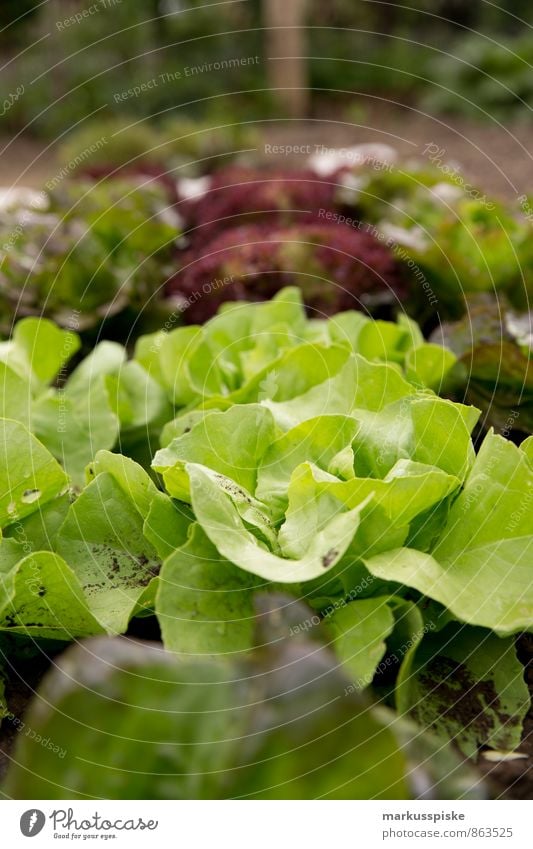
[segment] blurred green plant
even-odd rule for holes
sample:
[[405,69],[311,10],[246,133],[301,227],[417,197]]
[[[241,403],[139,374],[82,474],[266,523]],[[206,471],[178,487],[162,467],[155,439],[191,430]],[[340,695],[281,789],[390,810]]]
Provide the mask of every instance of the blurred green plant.
[[58,160],[63,163],[76,162],[80,155],[85,156],[80,170],[94,174],[107,173],[123,169],[134,172],[160,173],[169,176],[169,184],[179,177],[204,173],[244,155],[259,144],[258,136],[253,128],[237,123],[226,123],[231,117],[213,116],[213,121],[201,121],[184,116],[173,116],[157,126],[144,122],[127,121],[122,118],[109,118],[89,121],[70,133],[58,149]]
[[[3,4],[0,14],[8,23],[22,13],[21,20],[3,31],[7,50],[17,37],[27,48],[22,62],[13,61],[2,70],[5,91],[14,92],[22,84],[25,91],[5,116],[8,129],[26,128],[45,137],[55,137],[103,107],[115,115],[159,120],[184,108],[202,118],[217,110],[237,123],[280,113],[268,91],[260,0],[212,5],[204,0],[190,0],[186,8],[177,0],[152,0],[146,5],[124,0],[73,23],[67,23],[76,6],[44,3],[32,11],[27,0],[21,5]],[[309,76],[318,103],[326,91],[376,93],[402,99],[418,99],[426,93],[429,109],[460,111],[468,115],[504,114],[522,107],[519,98],[529,102],[531,39],[522,21],[528,19],[529,9],[523,0],[509,0],[503,8],[477,0],[465,4],[459,0],[413,0],[409,8],[398,2],[354,3],[350,0],[332,0],[327,4],[311,4],[308,12]],[[454,56],[442,55],[442,44],[455,43]],[[439,87],[443,84],[452,90],[451,94]]]
[[[149,6],[129,0],[123,0],[73,23],[65,23],[73,13],[72,7],[63,7],[64,18],[58,18],[58,5],[43,4],[27,32],[28,45],[46,33],[47,38],[27,51],[23,62],[13,62],[7,67],[3,82],[6,90],[13,91],[22,83],[26,93],[10,110],[6,118],[12,128],[29,127],[31,132],[53,138],[102,108],[115,116],[168,117],[187,105],[187,110],[202,118],[210,114],[218,100],[212,96],[216,87],[226,119],[233,113],[251,118],[253,110],[266,108],[269,97],[254,89],[263,89],[264,65],[261,59],[261,35],[253,27],[253,12],[246,3],[215,5],[193,0],[184,8],[177,2],[167,3],[163,12],[154,2]],[[244,36],[238,41],[230,33],[244,30]]]
[[373,222],[379,238],[392,240],[396,257],[406,262],[413,276],[410,307],[417,320],[423,323],[437,312],[441,319],[460,317],[465,311],[465,296],[475,292],[505,293],[516,308],[526,309],[533,292],[530,281],[533,268],[532,225],[527,216],[511,205],[491,198],[470,183],[457,166],[440,163],[433,165],[407,162],[393,167],[380,169],[370,166],[357,167],[353,173],[341,175],[337,202],[354,209],[362,220]]
[[165,281],[179,231],[179,221],[169,206],[165,188],[156,182],[118,179],[99,182],[63,180],[48,196],[49,207],[46,211],[16,206],[3,210],[0,215],[0,322],[7,333],[15,317],[49,315],[61,324],[70,326],[74,313],[76,329],[98,328],[103,321],[127,312],[129,324],[141,311],[147,320],[151,311],[157,312],[160,291]]
[[532,118],[531,104],[533,97],[533,35],[530,31],[511,39],[497,34],[485,37],[479,34],[469,34],[459,39],[447,54],[434,58],[427,71],[428,75],[440,85],[430,87],[422,100],[422,106],[433,112],[444,112],[464,115],[482,120],[486,118],[504,121],[511,117]]
[[[311,614],[306,607],[282,596],[264,596],[258,624],[265,637],[263,647],[245,659],[174,656],[155,644],[99,638],[68,651],[45,680],[25,719],[35,735],[20,735],[12,768],[2,789],[8,798],[105,798],[206,799],[233,798],[272,799],[345,799],[464,798],[481,798],[484,792],[472,768],[461,764],[451,750],[406,722],[397,720],[350,689],[333,656],[317,642],[290,636],[290,623]],[[51,748],[38,743],[42,739],[53,741]],[[99,753],[98,764],[93,755],[96,747]]]
[[0,6],[0,43],[5,48],[18,43],[19,39],[23,39],[26,35],[27,30],[38,10],[38,4],[33,0],[4,0]]
[[445,323],[434,332],[432,339],[452,350],[458,358],[450,384],[455,382],[462,399],[480,408],[483,412],[483,426],[493,427],[505,436],[522,436],[533,432],[533,368],[531,357],[533,346],[533,327],[531,314],[526,312],[521,314],[511,309],[505,298],[497,300],[486,295],[468,297],[466,316],[458,321]]

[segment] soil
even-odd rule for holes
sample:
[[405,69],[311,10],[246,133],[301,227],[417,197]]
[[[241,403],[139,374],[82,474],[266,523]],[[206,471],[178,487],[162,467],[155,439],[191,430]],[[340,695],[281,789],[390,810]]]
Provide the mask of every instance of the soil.
[[[530,151],[533,134],[533,123],[520,120],[505,126],[492,120],[480,123],[455,117],[431,116],[407,105],[392,104],[377,98],[368,98],[369,103],[363,109],[363,116],[355,123],[344,120],[342,108],[334,104],[322,110],[322,116],[310,122],[272,123],[264,125],[265,144],[295,144],[324,145],[329,148],[372,142],[388,144],[396,148],[402,157],[428,159],[424,151],[429,144],[437,148],[436,159],[457,164],[471,182],[480,186],[487,192],[503,198],[513,199],[522,194],[533,191],[533,155]],[[297,154],[291,157],[292,165],[306,157]],[[276,154],[270,154],[269,159],[276,159]]]
[[[1,722],[0,741],[0,784],[4,778],[9,766],[10,759],[18,734],[24,732],[24,715],[28,704],[37,690],[41,680],[53,659],[60,651],[55,643],[55,647],[46,651],[41,651],[19,661],[6,684],[5,695],[9,713]],[[2,646],[2,652],[9,656],[12,650],[9,644]]]
[[[431,144],[440,151],[437,158],[458,163],[470,180],[492,194],[509,198],[533,191],[533,155],[529,151],[533,134],[533,125],[525,121],[504,125],[492,119],[479,123],[455,117],[431,116],[411,106],[394,104],[383,98],[369,96],[358,101],[360,105],[357,120],[347,116],[346,103],[322,104],[316,119],[290,121],[273,119],[255,122],[263,140],[256,153],[277,166],[302,164],[307,157],[307,148],[314,152],[315,146],[342,147],[368,142],[378,142],[392,145],[404,156],[424,159],[424,149]],[[39,187],[61,167],[54,144],[20,136],[15,140],[0,137],[0,185],[24,185]],[[304,146],[302,152],[287,152],[287,146]],[[270,146],[283,145],[285,150],[275,152]]]
[[[533,796],[533,702],[524,722],[524,732],[519,751],[527,755],[527,758],[507,762],[496,765],[480,758],[480,769],[485,776],[494,798],[532,800]],[[517,646],[517,652],[520,659],[525,666],[525,677],[533,700],[533,635],[529,634],[519,638]]]

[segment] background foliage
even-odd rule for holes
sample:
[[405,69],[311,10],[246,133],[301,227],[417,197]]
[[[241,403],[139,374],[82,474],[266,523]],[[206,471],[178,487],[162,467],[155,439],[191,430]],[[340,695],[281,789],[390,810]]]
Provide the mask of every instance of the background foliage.
[[[62,28],[60,22],[88,4],[59,0],[38,6],[30,0],[8,1],[0,9],[0,44],[9,58],[25,48],[24,62],[14,61],[3,71],[5,97],[23,83],[25,90],[4,116],[10,130],[28,126],[33,133],[51,137],[98,109],[106,108],[114,114],[159,120],[186,107],[189,112],[251,118],[276,110],[267,91],[267,51],[260,0],[247,0],[235,3],[208,4],[203,0],[151,0],[142,4],[129,0],[113,3],[78,22]],[[407,9],[399,2],[332,0],[327,4],[311,3],[308,13],[307,46],[310,84],[314,90],[313,109],[321,108],[325,90],[375,94],[423,103],[426,108],[483,117],[483,111],[503,116],[521,109],[531,93],[531,59],[533,55],[533,35],[526,22],[529,9],[524,0],[509,0],[503,7],[481,0],[465,3],[460,0],[417,0]],[[213,86],[213,74],[200,69],[207,63],[258,56],[258,62],[221,69]],[[160,81],[141,95],[117,102],[115,95],[155,78]],[[160,75],[181,73],[179,80],[161,82]],[[471,99],[472,86],[476,87],[475,104]]]

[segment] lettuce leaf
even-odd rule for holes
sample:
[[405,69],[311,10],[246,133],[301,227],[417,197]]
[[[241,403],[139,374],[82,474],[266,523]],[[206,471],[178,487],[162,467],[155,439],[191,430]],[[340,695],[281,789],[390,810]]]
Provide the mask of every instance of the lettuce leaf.
[[100,376],[91,381],[85,391],[78,390],[71,394],[68,388],[60,392],[52,390],[38,398],[32,407],[32,430],[48,448],[64,468],[74,484],[79,487],[83,486],[85,468],[99,449],[111,449],[116,443],[119,433],[119,422],[116,414],[112,411],[104,378]]
[[397,704],[400,711],[410,713],[422,728],[430,728],[444,741],[453,740],[467,757],[475,756],[480,745],[511,752],[520,745],[522,730],[522,722],[529,708],[530,699],[522,665],[517,659],[513,639],[499,638],[487,630],[452,623],[438,633],[426,634],[416,649],[407,674],[402,676],[396,691]]
[[0,576],[0,631],[19,634],[39,639],[49,639],[71,641],[79,637],[102,633],[103,629],[90,611],[81,586],[73,571],[62,558],[51,552],[37,552],[24,558],[8,573]]
[[485,439],[464,488],[451,508],[446,525],[430,554],[406,548],[384,553],[364,561],[374,576],[412,587],[444,605],[462,622],[491,628],[501,636],[533,629],[533,588],[530,578],[533,543],[532,523],[533,515],[533,468],[524,451],[490,432]]
[[32,398],[32,392],[30,384],[28,380],[20,375],[12,368],[5,363],[0,361],[0,383],[2,390],[0,397],[0,418],[12,419],[20,422],[28,428],[30,420],[30,414]]
[[162,631],[163,641],[166,648],[183,654],[196,654],[227,655],[247,650],[252,647],[255,626],[254,619],[253,590],[258,584],[249,573],[243,571],[221,556],[198,524],[192,527],[189,540],[165,561],[161,572],[156,602],[156,611]]
[[379,411],[391,404],[415,393],[415,388],[405,380],[395,366],[378,363],[373,363],[358,355],[351,355],[337,375],[320,382],[298,396],[286,401],[276,401],[266,398],[261,402],[270,409],[278,426],[286,431],[309,419],[321,416],[339,414],[357,416],[359,410]]
[[84,590],[92,613],[109,633],[123,633],[145,590],[159,573],[161,562],[156,550],[143,534],[143,519],[134,502],[109,472],[101,472],[84,490],[71,507],[58,535],[56,550],[71,566]]
[[0,423],[0,528],[12,524],[38,510],[40,506],[57,497],[67,487],[68,479],[65,473],[49,451],[20,423],[12,420],[2,419]]
[[356,473],[381,478],[385,476],[399,459],[407,459],[437,467],[463,481],[475,458],[475,454],[470,435],[479,415],[477,410],[435,397],[413,396],[392,404],[377,412],[359,410],[353,413],[361,424],[354,443]]
[[298,465],[305,462],[311,462],[323,470],[353,478],[353,470],[354,458],[351,446],[359,425],[352,417],[337,415],[314,417],[291,429],[279,438],[271,442],[261,456],[257,474],[256,498],[265,502],[281,517],[286,509],[288,501],[288,489],[292,474]]
[[34,390],[37,391],[51,382],[58,374],[73,355],[79,350],[81,343],[77,334],[69,330],[62,329],[48,319],[28,317],[21,320],[15,325],[11,340],[0,344],[0,359],[21,376],[29,380]]
[[370,685],[375,672],[386,651],[386,639],[393,630],[395,622],[393,613],[388,603],[388,597],[378,597],[376,598],[354,601],[338,608],[325,621],[325,630],[331,637],[334,649],[343,666],[345,672],[351,680],[356,690],[361,691]]
[[193,510],[204,531],[221,555],[242,569],[269,581],[284,583],[294,583],[311,580],[322,575],[338,562],[346,550],[358,527],[360,514],[365,502],[353,509],[338,514],[320,529],[305,552],[296,559],[286,558],[274,553],[249,530],[230,494],[224,489],[224,483],[215,477],[203,466],[190,463],[186,468],[190,483]]
[[188,462],[201,464],[231,479],[240,486],[252,493],[256,487],[257,468],[266,446],[272,442],[276,434],[272,416],[268,410],[258,404],[244,405],[235,405],[225,412],[214,412],[204,418],[187,433],[171,442],[169,446],[157,452],[152,463],[153,468],[162,474],[168,492],[174,497],[184,501],[190,500],[188,477],[185,468]]

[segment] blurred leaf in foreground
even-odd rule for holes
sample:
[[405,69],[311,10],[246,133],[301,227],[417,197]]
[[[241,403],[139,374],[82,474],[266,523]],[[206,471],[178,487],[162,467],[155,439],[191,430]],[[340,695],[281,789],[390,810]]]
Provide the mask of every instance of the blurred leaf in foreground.
[[[25,719],[36,735],[20,735],[3,793],[8,798],[150,798],[173,799],[224,798],[304,798],[410,798],[422,791],[425,798],[432,798],[431,787],[446,774],[457,771],[457,781],[449,779],[446,791],[450,797],[479,796],[470,776],[449,751],[444,759],[436,746],[422,747],[412,739],[421,736],[402,721],[393,723],[390,714],[363,701],[343,677],[328,650],[306,637],[290,636],[294,624],[310,611],[287,596],[264,595],[257,619],[256,641],[260,645],[248,660],[232,663],[207,657],[194,660],[166,653],[158,644],[139,643],[124,639],[95,638],[68,650],[45,680]],[[61,759],[41,741],[46,740],[66,753]]]

